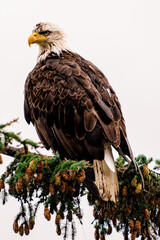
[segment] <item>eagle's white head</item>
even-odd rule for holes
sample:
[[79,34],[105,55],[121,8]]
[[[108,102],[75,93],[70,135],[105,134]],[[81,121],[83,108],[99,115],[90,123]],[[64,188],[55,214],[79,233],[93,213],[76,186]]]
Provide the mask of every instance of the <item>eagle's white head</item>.
[[39,50],[38,61],[42,61],[43,60],[47,57],[50,52],[54,53],[58,55],[64,50],[67,50],[67,48],[64,34],[62,30],[57,26],[55,24],[49,23],[38,23],[33,30],[33,32],[28,39],[28,43],[30,47],[32,45],[30,44],[37,43],[39,46]]

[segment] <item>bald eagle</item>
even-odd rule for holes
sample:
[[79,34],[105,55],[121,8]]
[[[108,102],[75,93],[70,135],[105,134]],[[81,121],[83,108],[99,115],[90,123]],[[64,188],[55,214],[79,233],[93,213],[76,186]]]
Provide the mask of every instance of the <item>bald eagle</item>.
[[115,202],[117,198],[119,187],[115,165],[113,156],[111,146],[119,152],[124,157],[128,156],[132,160],[134,160],[131,148],[127,138],[126,129],[119,101],[113,89],[104,74],[93,64],[79,55],[69,50],[66,43],[63,31],[55,25],[50,23],[38,23],[34,29],[28,40],[29,46],[34,43],[39,44],[39,52],[37,64],[27,77],[25,85],[25,93],[24,108],[25,118],[28,123],[32,122],[40,139],[46,148],[51,149],[60,153],[61,158],[67,158],[79,160],[83,159],[89,161],[93,164],[93,168],[92,172],[86,172],[86,178],[85,183],[87,187],[91,192],[105,201],[111,200]]

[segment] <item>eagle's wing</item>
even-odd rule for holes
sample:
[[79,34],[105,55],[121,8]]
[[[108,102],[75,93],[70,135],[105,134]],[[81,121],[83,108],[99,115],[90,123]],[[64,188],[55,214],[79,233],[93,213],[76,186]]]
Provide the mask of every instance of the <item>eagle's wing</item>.
[[89,69],[89,73],[90,77],[91,78],[94,85],[100,94],[101,94],[102,100],[111,110],[113,115],[113,121],[117,124],[118,130],[117,140],[116,144],[112,144],[116,149],[119,153],[121,155],[126,159],[125,155],[129,156],[129,157],[134,163],[136,168],[137,168],[137,164],[136,164],[134,159],[132,150],[128,140],[126,130],[125,123],[121,109],[121,106],[115,92],[102,72],[93,64],[89,61],[85,61]]
[[45,60],[45,63],[41,64],[37,64],[33,71],[28,76],[25,87],[25,101],[24,105],[25,111],[25,117],[27,122],[31,122],[35,125],[38,135],[46,147],[58,150],[59,148],[64,149],[64,155],[68,152],[68,156],[78,158],[83,151],[82,157],[89,156],[92,158],[92,156],[102,159],[103,158],[102,153],[103,146],[102,139],[103,137],[109,142],[118,150],[132,158],[132,153],[127,138],[125,126],[120,105],[115,93],[103,73],[90,62],[85,60],[78,55],[71,54],[68,58],[52,58]]

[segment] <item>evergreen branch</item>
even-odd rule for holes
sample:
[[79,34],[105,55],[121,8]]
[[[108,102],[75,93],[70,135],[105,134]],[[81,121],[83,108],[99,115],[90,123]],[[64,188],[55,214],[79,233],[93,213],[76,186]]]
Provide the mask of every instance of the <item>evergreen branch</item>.
[[[13,157],[13,160],[1,177],[0,182],[0,188],[3,204],[6,204],[6,199],[7,195],[16,198],[21,204],[21,210],[15,219],[13,226],[14,231],[22,236],[25,232],[26,236],[33,228],[35,223],[37,210],[40,204],[44,204],[44,216],[49,222],[51,215],[55,214],[56,233],[59,235],[63,234],[63,239],[67,238],[69,225],[71,228],[71,237],[74,240],[75,236],[75,226],[73,216],[74,214],[82,223],[82,214],[80,202],[81,197],[86,194],[86,189],[84,184],[85,174],[85,170],[92,167],[90,163],[86,161],[80,161],[61,159],[58,153],[54,156],[45,156],[38,153],[33,153],[28,150],[28,145],[36,150],[39,145],[28,139],[22,140],[19,135],[12,132],[3,131],[5,127],[11,125],[15,120],[9,123],[0,125],[0,153]],[[145,181],[145,192],[142,187],[142,180],[139,172],[136,172],[134,166],[121,157],[116,160],[117,171],[120,189],[118,202],[116,204],[112,202],[105,202],[100,199],[96,199],[91,193],[88,193],[88,203],[93,206],[93,214],[95,226],[95,239],[105,239],[105,235],[112,234],[112,225],[118,232],[122,229],[125,240],[129,239],[129,234],[133,240],[140,235],[143,239],[156,239],[156,236],[160,235],[160,175],[154,171],[149,169],[148,165],[153,162],[152,158],[147,159],[145,155],[139,155],[136,159],[137,164],[141,170]],[[160,160],[155,160],[155,169],[160,169]],[[19,143],[20,147],[13,147],[13,141]],[[8,191],[6,185],[10,185]],[[34,202],[37,200],[36,204],[32,204]]]

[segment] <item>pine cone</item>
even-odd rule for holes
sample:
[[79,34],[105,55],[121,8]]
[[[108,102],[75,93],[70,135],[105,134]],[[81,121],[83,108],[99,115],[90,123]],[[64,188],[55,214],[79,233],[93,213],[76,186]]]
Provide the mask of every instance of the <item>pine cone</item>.
[[44,215],[47,220],[50,221],[51,217],[50,212],[47,206],[46,208],[45,206],[44,211]]
[[25,184],[28,184],[33,178],[34,174],[32,170],[30,169],[32,168],[27,168],[25,173],[24,180]]
[[100,215],[103,219],[104,217],[104,215],[105,213],[103,208],[101,208],[100,211]]
[[79,184],[83,182],[84,181],[86,176],[85,177],[85,173],[84,169],[79,171],[78,171],[76,175],[76,180],[77,180]]
[[146,220],[148,220],[150,218],[150,214],[148,209],[146,208],[144,211],[144,215]]
[[76,172],[74,170],[70,170],[69,173],[69,178],[70,180],[74,180],[76,177]]
[[150,203],[154,208],[155,204],[155,200],[152,199],[150,202]]
[[65,181],[69,181],[70,179],[69,174],[67,172],[63,171],[62,170],[61,175]]
[[112,227],[109,223],[108,227],[108,231],[107,233],[109,236],[112,232]]
[[41,181],[43,177],[43,173],[38,173],[37,176],[34,181],[35,181],[36,185],[37,184]]
[[72,211],[70,210],[68,210],[68,213],[67,218],[69,221],[70,223],[72,220]]
[[68,191],[71,196],[73,196],[76,190],[74,187],[70,186],[68,186]]
[[56,231],[58,235],[61,235],[61,232],[60,225],[57,225]]
[[46,161],[45,160],[45,164],[44,168],[49,168],[50,169],[49,163]]
[[33,172],[31,168],[27,167],[29,168],[26,168],[26,173],[29,175],[33,176]]
[[34,227],[35,222],[32,217],[29,219],[29,228],[31,231]]
[[99,240],[99,230],[100,229],[96,228],[94,234],[95,240]]
[[43,170],[44,166],[44,161],[40,161],[39,163],[38,161],[37,167],[39,172]]
[[18,233],[19,229],[18,225],[18,221],[16,219],[13,224],[13,229],[15,233]]
[[125,215],[127,218],[130,214],[132,210],[131,206],[128,206],[125,210]]
[[93,210],[93,215],[95,219],[98,219],[98,211],[94,209]]
[[49,191],[51,195],[55,195],[55,188],[54,184],[50,184],[49,187]]
[[22,178],[18,178],[18,180],[15,187],[17,193],[20,194],[22,191],[24,186],[23,181],[23,179]]
[[0,164],[4,163],[3,162],[2,156],[0,154]]
[[145,179],[148,179],[149,175],[149,170],[147,165],[146,164],[143,168],[143,175]]
[[30,229],[29,230],[29,226],[26,222],[25,226],[25,230],[24,228],[25,235],[29,235]]
[[129,222],[129,227],[132,231],[134,228],[134,221],[130,219]]
[[132,231],[131,234],[131,240],[135,240],[136,238],[137,232],[136,231]]
[[134,177],[131,182],[131,186],[133,187],[137,187],[137,179]]
[[142,185],[143,184],[139,183],[138,184],[135,191],[136,194],[140,194],[142,190]]
[[11,195],[15,193],[15,189],[14,186],[10,185],[9,186],[9,192]]
[[57,226],[60,222],[61,218],[62,217],[58,214],[55,219],[55,223]]
[[156,201],[156,202],[159,206],[160,202],[160,198],[157,198]]
[[118,225],[117,224],[117,220],[116,217],[113,217],[112,220],[114,226]]
[[3,190],[5,186],[4,184],[4,180],[2,179],[0,179],[0,192],[2,188]]
[[149,226],[147,230],[148,230],[148,235],[151,236],[151,231]]
[[15,189],[16,187],[16,191],[19,195],[22,191],[18,186],[16,183],[16,186]]
[[61,181],[61,187],[60,185],[59,189],[61,193],[66,193],[67,195],[68,191],[68,183],[64,181]]
[[5,173],[5,177],[7,178],[10,174],[8,171]]
[[57,173],[55,177],[55,184],[56,186],[60,186],[61,184],[61,177],[59,173]]
[[135,229],[139,234],[141,231],[141,222],[138,220],[136,220],[135,225]]
[[27,172],[25,172],[24,179],[24,183],[27,184],[29,183],[31,179],[30,178],[30,177]]
[[21,224],[19,228],[19,232],[20,236],[23,236],[24,232],[23,224]]
[[126,197],[127,195],[127,186],[124,186],[122,190],[122,196]]
[[35,173],[37,168],[37,161],[33,160],[29,163],[29,169],[33,172]]
[[105,235],[101,233],[100,236],[100,240],[105,240]]

